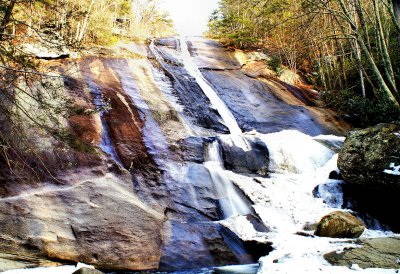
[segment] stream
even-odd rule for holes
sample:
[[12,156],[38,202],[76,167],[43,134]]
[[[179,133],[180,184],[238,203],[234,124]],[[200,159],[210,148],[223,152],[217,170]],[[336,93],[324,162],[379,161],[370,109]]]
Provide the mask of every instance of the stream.
[[[165,217],[161,233],[161,253],[158,272],[186,273],[295,273],[342,273],[396,273],[391,270],[375,269],[359,270],[357,266],[347,267],[332,266],[322,258],[324,253],[358,247],[355,243],[344,239],[314,237],[310,227],[328,213],[343,208],[343,198],[340,180],[329,179],[330,172],[337,171],[337,151],[344,140],[342,128],[329,115],[304,104],[289,104],[276,95],[285,87],[277,87],[243,73],[241,64],[234,55],[216,42],[197,37],[155,39],[149,46],[150,59],[109,58],[101,61],[109,77],[120,83],[122,93],[114,98],[130,110],[124,117],[137,127],[142,140],[136,141],[133,151],[140,156],[128,158],[125,154],[129,147],[124,144],[136,138],[132,133],[124,140],[122,130],[113,128],[113,112],[120,111],[115,106],[105,115],[101,113],[102,135],[101,148],[122,167],[130,171],[137,196],[146,204],[163,213]],[[97,106],[101,105],[101,82],[94,73],[86,73],[85,78]],[[362,237],[386,237],[396,235],[377,226],[367,228]]]

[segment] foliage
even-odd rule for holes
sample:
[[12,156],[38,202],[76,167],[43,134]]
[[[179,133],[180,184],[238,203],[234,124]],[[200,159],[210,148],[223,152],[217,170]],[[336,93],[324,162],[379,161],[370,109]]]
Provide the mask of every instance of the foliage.
[[[262,49],[280,58],[284,64],[294,71],[299,69],[307,74],[317,76],[318,89],[327,90],[344,90],[348,89],[357,90],[357,94],[367,98],[371,101],[384,101],[396,109],[400,109],[400,96],[398,88],[400,77],[400,62],[399,58],[400,42],[400,5],[398,1],[382,0],[262,0],[241,1],[237,0],[221,0],[219,9],[212,14],[209,21],[209,36],[219,39],[224,43],[242,48],[253,48]],[[272,64],[273,68],[277,68],[277,64]]]
[[284,70],[282,66],[282,62],[278,55],[273,55],[269,61],[268,62],[269,67],[274,71],[276,72],[278,76],[281,76]]
[[[81,143],[70,131],[67,120],[70,115],[87,113],[73,105],[72,100],[65,92],[64,77],[39,61],[32,47],[36,47],[43,51],[62,51],[71,49],[78,50],[82,47],[93,43],[102,45],[114,43],[122,37],[136,38],[140,39],[164,34],[172,30],[172,24],[167,14],[160,11],[156,0],[144,1],[136,0],[4,0],[0,2],[0,177],[17,176],[18,170],[29,170],[38,176],[45,173],[50,174],[46,167],[44,158],[51,157],[62,158],[63,152],[71,148],[79,152],[94,153],[94,148],[89,144]],[[134,8],[141,4],[140,13],[134,13]],[[143,29],[140,33],[138,27]]]
[[398,121],[400,120],[400,111],[395,108],[387,101],[380,101],[376,99],[370,99],[363,97],[351,90],[346,90],[339,92],[323,92],[321,98],[327,106],[334,109],[356,127],[366,127],[380,123]]

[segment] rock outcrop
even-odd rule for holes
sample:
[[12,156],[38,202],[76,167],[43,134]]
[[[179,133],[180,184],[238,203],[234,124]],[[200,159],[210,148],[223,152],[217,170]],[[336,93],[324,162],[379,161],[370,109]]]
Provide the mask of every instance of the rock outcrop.
[[342,238],[358,238],[362,234],[365,229],[364,224],[358,219],[354,216],[349,213],[340,211],[335,211],[323,217],[318,224],[315,233],[315,235],[323,237]]
[[372,239],[366,239],[358,240],[358,243],[362,244],[363,248],[358,248],[352,249],[339,253],[334,252],[326,254],[324,257],[327,261],[334,265],[347,266],[349,267],[355,264],[362,268],[379,268],[398,269],[400,265],[400,238],[376,238]]
[[346,139],[339,154],[338,162],[338,166],[344,179],[350,183],[357,184],[362,184],[367,186],[374,185],[386,186],[400,188],[400,174],[399,170],[400,162],[400,123],[392,123],[390,124],[382,124],[362,130],[351,132]]
[[101,269],[123,269],[127,270],[150,269],[157,269],[161,255],[161,230],[165,216],[157,212],[142,203],[133,191],[129,174],[117,176],[111,173],[95,175],[85,170],[77,170],[75,174],[65,175],[62,186],[49,183],[39,188],[23,191],[19,195],[0,198],[0,258],[12,268],[43,265],[54,265],[54,262],[83,262]]

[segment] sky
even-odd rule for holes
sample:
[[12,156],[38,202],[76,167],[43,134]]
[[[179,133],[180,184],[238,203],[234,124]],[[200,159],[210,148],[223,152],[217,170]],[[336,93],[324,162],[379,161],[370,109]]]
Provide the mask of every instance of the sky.
[[215,10],[218,6],[218,0],[161,0],[162,7],[170,13],[171,17],[174,21],[176,29],[180,35],[200,35],[207,29],[207,25],[208,19],[213,10]]

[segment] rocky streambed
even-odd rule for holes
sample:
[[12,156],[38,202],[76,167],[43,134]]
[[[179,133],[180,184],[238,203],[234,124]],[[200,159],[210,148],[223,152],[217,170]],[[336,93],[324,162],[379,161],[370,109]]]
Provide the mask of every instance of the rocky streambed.
[[[358,253],[363,243],[367,249],[381,237],[385,243],[372,248],[380,254],[383,249],[395,246],[398,239],[390,230],[397,227],[390,223],[377,227],[381,216],[365,218],[367,229],[362,231],[361,240],[321,237],[314,235],[315,226],[322,217],[349,204],[342,178],[329,179],[329,173],[337,172],[337,152],[344,140],[343,136],[350,128],[333,113],[319,108],[308,97],[314,96],[297,87],[255,72],[261,64],[251,54],[228,51],[216,42],[200,38],[177,39],[168,38],[155,41],[149,46],[132,45],[128,50],[134,57],[105,57],[91,56],[62,63],[64,92],[73,98],[80,111],[68,118],[67,126],[79,140],[81,152],[65,153],[66,167],[54,169],[55,179],[26,181],[20,184],[4,184],[0,201],[0,270],[40,266],[50,266],[83,262],[104,271],[152,270],[165,271],[199,271],[208,267],[257,263],[262,256],[259,272],[271,273],[336,272],[350,273],[364,267],[366,273],[395,273],[396,264],[363,264]],[[399,254],[394,252],[382,259],[392,261]],[[368,215],[354,207],[361,218]],[[85,151],[86,146],[95,147],[95,151]]]

